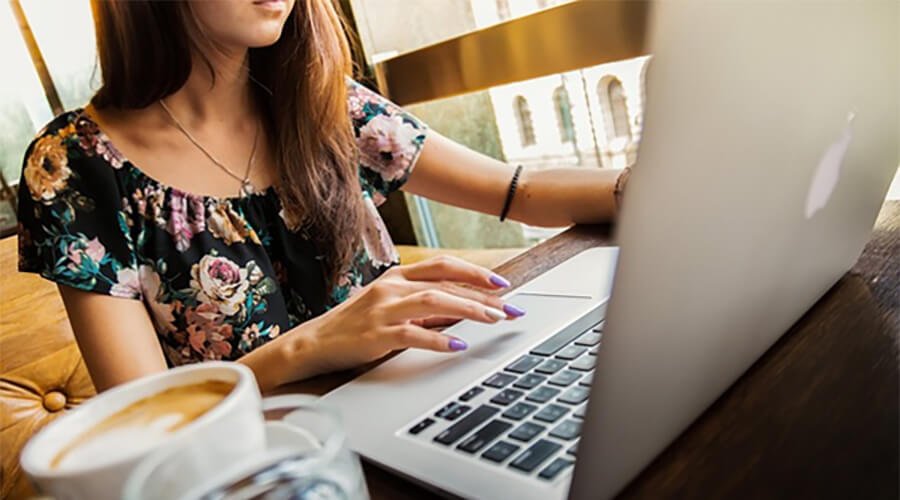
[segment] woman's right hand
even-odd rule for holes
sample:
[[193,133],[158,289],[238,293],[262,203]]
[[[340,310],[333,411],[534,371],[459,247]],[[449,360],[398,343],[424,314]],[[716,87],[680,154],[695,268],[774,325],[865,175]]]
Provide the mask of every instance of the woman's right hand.
[[302,371],[312,370],[315,374],[350,368],[381,358],[395,350],[411,347],[443,352],[460,351],[467,347],[464,341],[426,328],[437,324],[444,324],[461,319],[492,323],[521,316],[523,311],[486,292],[510,286],[506,280],[487,269],[452,257],[437,257],[416,264],[393,267],[349,299],[326,313],[303,324],[288,334],[297,353],[306,365]]

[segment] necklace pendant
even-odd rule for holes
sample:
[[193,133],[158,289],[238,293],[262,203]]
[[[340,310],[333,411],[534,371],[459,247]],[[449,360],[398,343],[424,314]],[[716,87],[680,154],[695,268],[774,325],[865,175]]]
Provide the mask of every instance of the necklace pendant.
[[255,189],[248,179],[242,180],[240,191],[241,196],[247,196],[251,195],[255,193]]

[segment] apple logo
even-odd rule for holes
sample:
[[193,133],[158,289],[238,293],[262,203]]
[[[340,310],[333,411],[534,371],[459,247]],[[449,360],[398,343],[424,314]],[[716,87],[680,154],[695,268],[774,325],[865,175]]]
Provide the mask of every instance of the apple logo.
[[817,212],[826,206],[838,182],[843,159],[852,139],[852,123],[856,115],[852,112],[848,114],[846,123],[839,139],[835,142],[829,145],[823,154],[814,173],[806,199],[805,214],[807,219],[811,219]]

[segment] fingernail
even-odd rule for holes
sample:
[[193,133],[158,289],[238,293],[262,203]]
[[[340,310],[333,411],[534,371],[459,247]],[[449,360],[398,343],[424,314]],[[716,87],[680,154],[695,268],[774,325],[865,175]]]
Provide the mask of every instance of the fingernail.
[[503,309],[508,315],[515,317],[519,317],[524,316],[526,312],[518,307],[514,305],[510,304],[504,304]]
[[486,307],[485,310],[487,316],[494,320],[499,320],[506,319],[507,315],[505,312],[495,308],[490,307]]
[[494,273],[490,277],[489,281],[496,286],[503,288],[508,288],[511,284],[508,280],[499,275]]
[[468,345],[463,341],[455,338],[450,340],[449,344],[449,348],[454,351],[462,351],[467,349]]

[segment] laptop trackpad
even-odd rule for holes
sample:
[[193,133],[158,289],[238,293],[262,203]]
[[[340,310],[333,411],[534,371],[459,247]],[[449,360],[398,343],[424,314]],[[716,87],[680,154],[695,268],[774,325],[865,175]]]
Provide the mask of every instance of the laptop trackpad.
[[494,324],[486,324],[470,321],[464,321],[444,331],[444,333],[461,338],[469,344],[469,348],[462,356],[492,361],[505,356],[525,342],[534,342],[538,338],[558,329],[587,311],[594,301],[591,297],[574,295],[551,295],[521,292],[508,298],[507,302],[517,306],[526,311],[526,315],[513,321],[504,321]]

